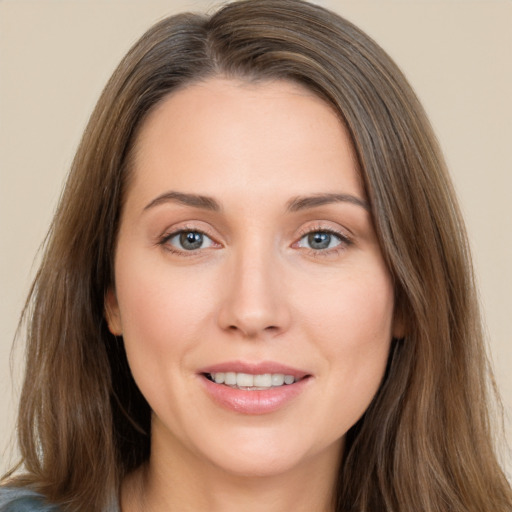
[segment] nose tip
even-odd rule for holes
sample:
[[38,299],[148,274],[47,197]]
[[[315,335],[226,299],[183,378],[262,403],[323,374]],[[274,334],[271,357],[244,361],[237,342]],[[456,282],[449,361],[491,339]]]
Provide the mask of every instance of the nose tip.
[[225,292],[219,313],[219,324],[222,329],[234,333],[238,333],[247,338],[256,338],[260,336],[276,335],[287,329],[290,319],[290,315],[278,269],[270,264],[251,265],[240,263],[233,268],[229,278],[226,282]]

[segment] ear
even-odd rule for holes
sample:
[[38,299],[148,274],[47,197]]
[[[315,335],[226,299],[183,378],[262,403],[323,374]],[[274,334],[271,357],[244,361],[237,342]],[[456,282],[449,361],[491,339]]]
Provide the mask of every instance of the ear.
[[395,306],[392,328],[392,337],[395,339],[402,339],[405,337],[407,330],[406,323],[407,325],[406,318],[404,308],[400,300]]
[[122,336],[122,325],[120,313],[117,298],[115,292],[113,288],[109,288],[106,294],[105,299],[105,306],[104,315],[111,333],[116,336]]
[[403,339],[405,336],[406,329],[405,328],[405,323],[401,315],[396,314],[393,323],[392,336],[396,339]]

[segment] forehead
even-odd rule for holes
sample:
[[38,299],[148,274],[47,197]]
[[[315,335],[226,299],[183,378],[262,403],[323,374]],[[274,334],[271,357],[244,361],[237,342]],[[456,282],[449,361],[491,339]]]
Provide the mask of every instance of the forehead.
[[192,187],[201,187],[204,194],[215,195],[223,193],[232,185],[245,186],[248,191],[265,188],[269,191],[285,187],[290,193],[305,194],[316,188],[347,188],[362,195],[361,185],[352,143],[346,129],[331,106],[303,86],[286,81],[260,82],[256,83],[222,78],[214,78],[182,88],[166,97],[145,120],[135,144],[132,187],[149,194],[152,187],[170,187],[187,192]]

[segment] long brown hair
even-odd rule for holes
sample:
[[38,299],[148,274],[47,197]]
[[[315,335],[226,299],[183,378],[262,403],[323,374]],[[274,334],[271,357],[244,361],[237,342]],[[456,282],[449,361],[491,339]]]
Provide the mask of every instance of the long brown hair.
[[468,245],[463,224],[441,153],[421,105],[399,69],[378,45],[352,24],[323,8],[296,0],[246,0],[228,4],[210,17],[188,14],[167,18],[150,29],[127,54],[108,83],[92,115],[75,158],[24,313],[28,336],[26,376],[21,398],[18,427],[23,473],[3,482],[29,486],[70,511],[102,510],[116,496],[122,477],[148,460],[150,444],[150,409],[132,379],[121,339],[110,335],[104,317],[104,296],[113,282],[113,257],[123,198],[130,176],[130,151],[142,123],[152,109],[173,90],[215,75],[258,81],[282,79],[300,83],[331,104],[351,134],[380,243],[395,284],[397,311],[404,321],[406,338],[394,341],[384,382],[363,418],[348,433],[337,489],[337,511],[448,512],[512,511],[512,492],[495,458],[488,405],[495,392],[486,359]]

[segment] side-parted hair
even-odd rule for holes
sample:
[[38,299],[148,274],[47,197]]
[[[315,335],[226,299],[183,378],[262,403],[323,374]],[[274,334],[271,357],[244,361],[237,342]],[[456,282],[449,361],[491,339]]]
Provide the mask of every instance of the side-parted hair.
[[128,52],[104,89],[83,136],[46,243],[44,255],[23,314],[27,333],[27,365],[19,412],[18,431],[22,462],[2,483],[28,486],[72,512],[100,511],[117,498],[121,479],[150,458],[150,408],[132,379],[121,338],[110,334],[104,316],[106,291],[113,286],[113,263],[121,210],[131,174],[131,149],[147,115],[172,92],[215,75],[255,82],[286,80],[301,84],[322,98],[335,110],[350,133],[381,248],[394,281],[397,313],[405,324],[405,338],[393,341],[385,378],[369,409],[348,433],[336,491],[337,512],[500,512],[512,510],[511,490],[496,459],[489,404],[496,392],[486,357],[467,238],[440,149],[421,105],[400,70],[380,47],[357,27],[326,9],[297,0],[248,0],[229,3],[211,16],[184,14],[170,17],[154,25]]

